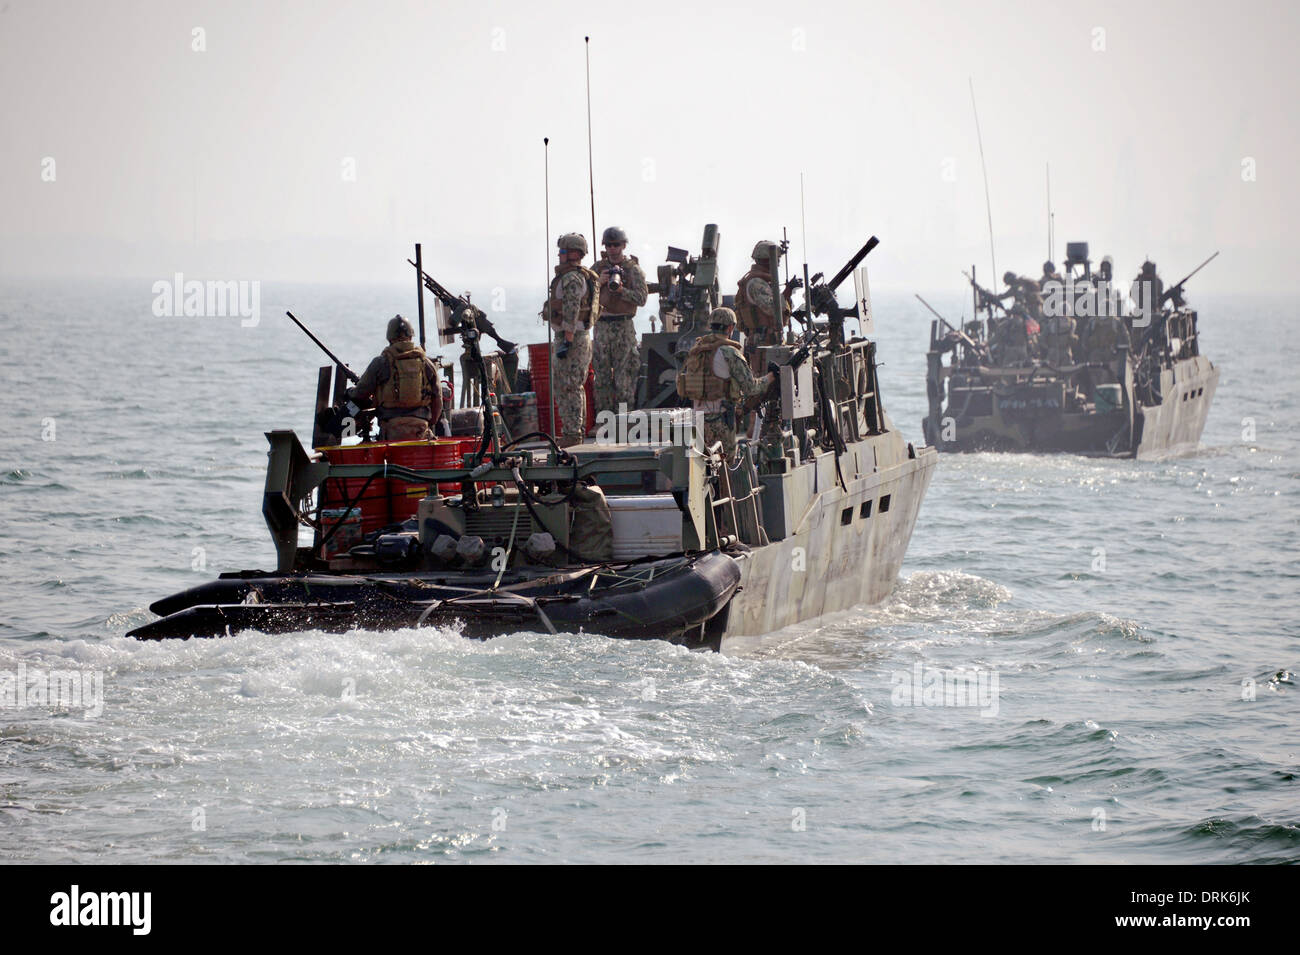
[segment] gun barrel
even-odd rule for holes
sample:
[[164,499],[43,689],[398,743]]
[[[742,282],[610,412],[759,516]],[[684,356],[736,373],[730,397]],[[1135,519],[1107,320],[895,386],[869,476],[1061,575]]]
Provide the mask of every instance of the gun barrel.
[[1167,299],[1176,291],[1180,289],[1198,272],[1207,265],[1221,253],[1216,251],[1193,270],[1179,282],[1165,291],[1162,297]]
[[414,262],[409,259],[407,263],[418,269],[426,288],[431,292],[445,305],[450,308],[454,308],[456,304],[464,301],[451,293]]
[[860,263],[879,243],[879,239],[873,234],[865,244],[828,284],[828,288],[833,292],[847,278]]
[[326,346],[290,311],[286,311],[286,315],[342,370],[349,380],[355,383],[359,381],[359,376],[354,372]]

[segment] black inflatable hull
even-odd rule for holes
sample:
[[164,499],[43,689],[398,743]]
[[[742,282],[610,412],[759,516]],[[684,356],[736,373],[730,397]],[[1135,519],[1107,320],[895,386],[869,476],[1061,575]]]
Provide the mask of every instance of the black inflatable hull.
[[231,635],[243,630],[277,633],[317,630],[344,632],[357,629],[385,630],[430,625],[459,627],[467,637],[487,638],[514,631],[589,632],[618,638],[667,640],[695,647],[716,649],[725,625],[725,610],[741,581],[739,564],[723,552],[695,556],[504,578],[494,590],[495,575],[456,572],[357,576],[339,575],[278,575],[255,572],[227,576],[157,601],[150,608],[162,618],[128,632],[137,639],[177,639]]

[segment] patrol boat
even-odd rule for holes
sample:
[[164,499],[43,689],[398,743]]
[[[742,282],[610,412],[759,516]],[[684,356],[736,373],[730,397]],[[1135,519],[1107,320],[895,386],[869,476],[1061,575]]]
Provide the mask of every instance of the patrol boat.
[[771,348],[766,358],[781,363],[783,430],[779,443],[741,439],[736,460],[724,461],[717,446],[705,448],[688,408],[626,412],[592,441],[562,449],[547,432],[509,434],[491,386],[493,358],[481,354],[475,307],[420,273],[445,310],[442,326],[460,336],[474,380],[465,383],[474,400],[455,415],[466,434],[436,441],[342,443],[330,403],[332,377],[337,407],[344,366],[321,367],[317,392],[318,422],[310,453],[291,430],[267,433],[270,450],[262,510],[275,545],[276,568],[236,572],[158,601],[150,608],[161,617],[129,632],[140,639],[221,636],[247,629],[273,633],[317,629],[334,632],[436,625],[458,627],[467,636],[486,637],[525,629],[666,640],[695,649],[726,650],[797,622],[886,598],[893,588],[938,456],[934,449],[910,444],[888,418],[877,384],[876,343],[867,337],[845,338],[844,319],[857,316],[866,335],[873,333],[867,295],[849,309],[838,306],[834,290],[852,273],[875,243],[875,237],[833,280],[810,288],[800,319],[805,329],[792,343]]
[[[1217,252],[1169,290],[1147,289],[1144,309],[1125,310],[1106,273],[1093,276],[1086,242],[1067,243],[1066,275],[1043,283],[1043,329],[1021,305],[1003,306],[1000,297],[976,284],[973,265],[970,275],[976,320],[958,330],[935,312],[927,358],[928,416],[922,421],[926,442],[943,451],[1067,452],[1093,456],[1139,458],[1192,451],[1198,446],[1220,372],[1199,350],[1198,313],[1187,305],[1181,292],[1187,281],[1216,256]],[[1069,335],[1069,320],[1080,330],[1078,346],[1068,362],[1033,347],[1033,333]],[[1030,330],[1028,355],[1007,346],[1005,331],[1025,321]],[[1089,341],[1104,336],[1105,344],[1094,348]]]

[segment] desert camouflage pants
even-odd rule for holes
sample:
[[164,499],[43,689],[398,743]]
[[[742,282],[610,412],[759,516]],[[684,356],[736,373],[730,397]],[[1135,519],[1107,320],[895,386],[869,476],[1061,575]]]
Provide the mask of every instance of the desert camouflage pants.
[[586,433],[586,397],[584,385],[591,364],[592,346],[589,331],[579,328],[564,358],[557,357],[555,353],[564,341],[562,334],[556,337],[552,354],[554,373],[554,401],[562,432],[563,442],[566,446],[581,443]]
[[604,411],[618,414],[620,402],[629,410],[634,408],[640,361],[638,340],[633,319],[599,320],[595,325],[592,358],[594,372],[594,404],[597,415]]
[[704,444],[707,449],[717,442],[721,442],[723,447],[723,455],[725,459],[730,460],[734,457],[736,446],[736,433],[734,425],[734,415],[727,412],[705,413],[703,424],[703,434]]
[[397,417],[381,422],[380,440],[391,441],[413,441],[429,439],[433,437],[430,428],[430,422],[425,418],[409,417]]
[[776,345],[781,343],[781,329],[763,326],[747,333],[745,337],[744,352],[745,357],[756,377],[766,372],[766,363],[762,363],[761,368],[758,349],[762,347]]
[[1071,364],[1072,359],[1072,346],[1074,341],[1072,336],[1054,336],[1044,338],[1045,358],[1049,365],[1060,366]]

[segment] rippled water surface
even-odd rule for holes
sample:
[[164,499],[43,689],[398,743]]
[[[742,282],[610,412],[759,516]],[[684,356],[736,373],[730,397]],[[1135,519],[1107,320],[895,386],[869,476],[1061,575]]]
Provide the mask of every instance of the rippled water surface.
[[[0,288],[0,369],[8,383],[10,419],[0,436],[0,674],[67,668],[103,676],[103,713],[47,706],[0,709],[0,859],[11,861],[504,861],[1245,862],[1300,860],[1300,599],[1297,312],[1291,302],[1227,298],[1200,303],[1204,350],[1223,372],[1200,454],[1152,462],[984,454],[941,458],[892,599],[774,634],[761,648],[732,656],[689,653],[668,645],[516,632],[483,644],[431,629],[140,644],[121,635],[149,617],[148,602],[226,570],[269,565],[274,555],[259,513],[267,429],[309,430],[317,352],[281,314],[291,307],[356,368],[381,347],[384,319],[411,306],[404,288],[264,286],[261,320],[154,318],[149,282],[69,286],[9,282]],[[878,295],[884,400],[897,426],[917,441],[924,407],[925,314],[909,297]],[[995,706],[898,706],[911,675],[975,669],[998,679]],[[522,294],[502,321],[511,338],[539,339]],[[961,295],[926,297],[958,315]]]

